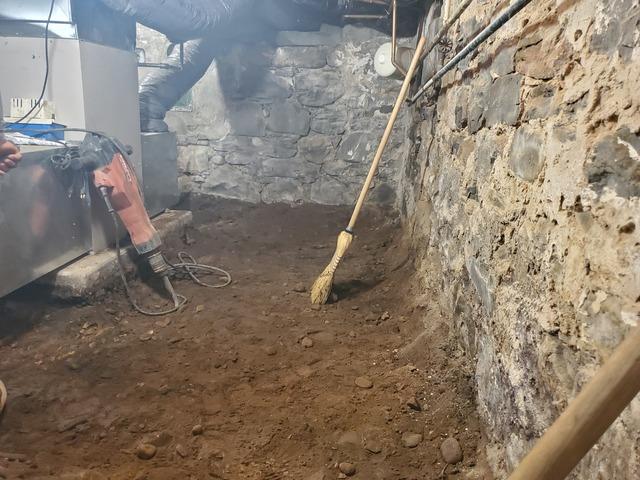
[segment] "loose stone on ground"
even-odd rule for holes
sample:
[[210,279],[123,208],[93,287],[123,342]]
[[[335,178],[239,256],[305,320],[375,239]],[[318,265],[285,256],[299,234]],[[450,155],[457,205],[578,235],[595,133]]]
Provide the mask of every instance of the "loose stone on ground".
[[423,438],[422,434],[412,433],[407,432],[402,435],[402,444],[407,448],[414,448],[418,446],[422,442]]
[[361,376],[362,377],[357,377],[355,380],[355,385],[363,389],[370,389],[374,386],[372,380],[367,377]]
[[460,445],[458,441],[454,438],[448,438],[442,442],[440,449],[444,460],[449,464],[455,464],[463,460],[463,453]]

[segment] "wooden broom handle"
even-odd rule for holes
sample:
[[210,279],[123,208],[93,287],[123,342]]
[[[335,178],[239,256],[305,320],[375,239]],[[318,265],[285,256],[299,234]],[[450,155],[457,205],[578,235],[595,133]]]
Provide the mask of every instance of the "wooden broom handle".
[[391,134],[401,108],[405,99],[417,67],[421,60],[421,55],[426,43],[426,36],[422,35],[414,53],[411,63],[390,117],[366,179],[356,204],[347,229],[348,232],[352,232],[361,210],[383,154]]
[[640,325],[633,329],[577,396],[537,443],[509,478],[509,480],[563,480],[587,453],[636,395],[640,390]]

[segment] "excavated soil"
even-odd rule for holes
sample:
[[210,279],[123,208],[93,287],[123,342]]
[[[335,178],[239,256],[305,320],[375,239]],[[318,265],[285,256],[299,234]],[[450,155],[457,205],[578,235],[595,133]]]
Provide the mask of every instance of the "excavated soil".
[[[187,206],[194,210],[194,227],[167,248],[168,257],[186,249],[203,262],[227,268],[235,282],[225,289],[205,289],[186,280],[176,281],[177,290],[189,298],[189,303],[180,313],[158,318],[142,316],[132,311],[119,288],[81,304],[59,304],[31,286],[0,303],[0,374],[11,395],[0,425],[0,477],[32,479],[205,480],[314,480],[346,478],[345,472],[361,480],[490,479],[483,457],[483,437],[475,412],[466,359],[456,347],[438,312],[437,292],[420,292],[412,272],[411,261],[402,245],[399,223],[383,212],[368,210],[358,230],[359,235],[340,268],[336,283],[337,302],[312,309],[306,289],[330,259],[337,234],[350,213],[342,208],[311,206],[254,206],[235,202],[194,200]],[[464,461],[446,467],[439,445],[448,437],[456,437],[464,452]],[[134,291],[147,306],[159,306],[159,296],[139,281]],[[404,445],[410,440],[418,445],[412,448]]]

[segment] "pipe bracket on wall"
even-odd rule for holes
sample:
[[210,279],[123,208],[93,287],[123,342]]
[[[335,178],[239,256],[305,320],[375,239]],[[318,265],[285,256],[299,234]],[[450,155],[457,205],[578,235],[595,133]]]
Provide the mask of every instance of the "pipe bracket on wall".
[[415,95],[406,101],[410,104],[413,104],[431,87],[439,80],[472,52],[474,51],[522,9],[532,1],[530,0],[517,0],[512,4],[497,18],[484,29],[468,44],[427,81],[422,85]]

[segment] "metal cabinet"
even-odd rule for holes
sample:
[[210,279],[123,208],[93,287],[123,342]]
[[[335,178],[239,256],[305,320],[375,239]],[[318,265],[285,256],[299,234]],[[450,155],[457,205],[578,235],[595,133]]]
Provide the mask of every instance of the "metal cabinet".
[[91,201],[83,175],[77,172],[56,169],[49,160],[56,149],[37,147],[24,147],[21,166],[0,179],[0,297],[5,295],[89,252],[92,244],[91,221]]

